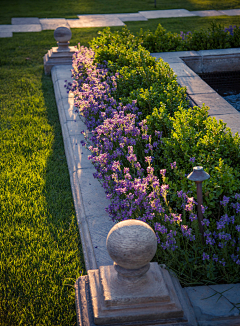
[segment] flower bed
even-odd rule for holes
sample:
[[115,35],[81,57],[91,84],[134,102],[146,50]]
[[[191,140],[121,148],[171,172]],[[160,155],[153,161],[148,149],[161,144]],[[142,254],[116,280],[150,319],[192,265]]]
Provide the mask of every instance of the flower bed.
[[[97,169],[94,176],[100,180],[111,203],[106,209],[115,222],[131,218],[139,219],[151,225],[157,234],[158,248],[155,260],[174,270],[183,285],[239,282],[240,260],[239,256],[240,238],[240,188],[239,175],[240,139],[238,135],[233,136],[225,124],[208,117],[208,107],[189,107],[186,95],[186,90],[178,85],[172,70],[163,60],[155,60],[130,32],[125,29],[120,33],[111,33],[107,30],[97,39],[93,40],[89,49],[80,46],[73,59],[73,76],[75,80],[70,88],[75,96],[75,104],[84,118],[88,130],[92,131],[91,144],[86,144],[92,152],[90,158]],[[202,165],[211,178],[203,183],[204,205],[202,209],[204,216],[204,242],[199,231],[196,209],[196,185],[192,182],[188,181],[186,177],[195,165]]]

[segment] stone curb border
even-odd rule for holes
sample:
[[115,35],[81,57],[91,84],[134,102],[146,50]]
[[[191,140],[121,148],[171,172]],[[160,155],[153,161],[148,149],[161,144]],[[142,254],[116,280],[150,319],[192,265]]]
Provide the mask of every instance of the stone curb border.
[[[64,144],[65,151],[69,172],[71,185],[75,207],[77,220],[82,241],[82,245],[84,254],[86,267],[87,269],[91,268],[95,269],[97,265],[94,257],[90,233],[88,227],[86,220],[86,214],[85,214],[83,202],[81,194],[81,190],[79,184],[77,180],[76,171],[76,166],[72,149],[71,148],[69,133],[67,127],[67,119],[64,113],[61,102],[64,98],[62,92],[61,87],[58,82],[57,67],[52,67],[52,78],[54,85],[55,96],[57,103],[58,110],[59,116],[62,132]],[[66,98],[67,92],[65,96]]]
[[81,121],[74,105],[72,94],[67,94],[67,90],[64,86],[65,80],[72,81],[71,74],[71,70],[72,66],[65,65],[54,66],[51,71],[55,94],[62,131],[65,151],[67,159],[68,166],[78,225],[82,243],[86,268],[88,270],[97,269],[99,266],[112,265],[113,263],[112,259],[110,258],[106,249],[106,242],[107,234],[114,225],[113,222],[104,209],[111,203],[106,198],[104,190],[98,180],[94,179],[93,175],[95,168],[88,159],[89,151],[81,145],[81,141],[85,141],[84,137],[80,132],[86,128],[85,123]]

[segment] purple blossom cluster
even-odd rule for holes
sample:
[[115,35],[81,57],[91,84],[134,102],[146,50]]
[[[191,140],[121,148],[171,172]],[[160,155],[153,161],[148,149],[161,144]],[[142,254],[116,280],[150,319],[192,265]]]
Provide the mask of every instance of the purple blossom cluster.
[[233,26],[231,25],[223,30],[226,32],[229,32],[231,36],[234,36],[234,31],[238,29],[236,25]]
[[[189,193],[182,190],[177,191],[176,197],[181,203],[180,208],[170,207],[168,202],[169,184],[165,183],[167,171],[164,167],[160,169],[160,180],[157,176],[154,169],[154,152],[162,146],[162,132],[155,130],[154,135],[150,133],[146,119],[141,118],[142,114],[136,105],[136,100],[124,106],[114,98],[118,79],[121,78],[118,73],[112,75],[107,68],[107,63],[101,65],[96,62],[94,52],[90,49],[80,46],[73,58],[73,68],[72,72],[74,79],[71,89],[75,98],[75,105],[80,113],[85,119],[86,126],[92,133],[88,147],[91,151],[89,158],[97,169],[93,176],[100,180],[111,203],[106,209],[114,221],[119,221],[134,218],[148,223],[154,228],[160,248],[166,250],[177,251],[184,242],[193,245],[200,239],[197,216],[195,212],[197,203],[193,197],[189,197]],[[240,246],[239,234],[237,238],[235,234],[240,232],[240,222],[238,213],[240,213],[240,194],[236,194],[234,199],[238,201],[230,204],[237,214],[230,217],[226,214],[217,221],[212,221],[206,218],[203,219],[205,246],[202,255],[202,260],[210,261],[211,260],[224,266],[229,259],[239,265],[239,260],[237,250]],[[220,204],[224,207],[230,202],[230,198],[224,196]],[[170,163],[169,170],[177,170],[177,161]],[[231,255],[226,256],[226,246],[232,246]],[[207,207],[201,206],[203,215]],[[189,162],[194,162],[196,157],[191,157]]]
[[187,39],[188,36],[192,34],[189,30],[187,33],[184,33],[182,30],[180,33],[180,36],[182,39],[183,40]]

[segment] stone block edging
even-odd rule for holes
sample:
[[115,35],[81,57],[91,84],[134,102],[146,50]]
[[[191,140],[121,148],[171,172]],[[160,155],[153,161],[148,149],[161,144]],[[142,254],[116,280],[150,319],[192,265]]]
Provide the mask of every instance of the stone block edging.
[[237,131],[240,136],[240,112],[238,111],[216,92],[196,74],[198,73],[232,71],[240,70],[240,48],[231,48],[229,49],[190,51],[154,53],[151,55],[157,58],[161,58],[168,63],[177,76],[178,83],[182,86],[187,88],[187,92],[191,105],[202,106],[203,103],[210,107],[209,116],[214,117],[219,121],[220,119],[228,125],[226,126],[231,129],[233,136]]
[[81,142],[85,140],[80,131],[86,129],[85,125],[80,119],[79,114],[76,114],[72,95],[67,93],[65,86],[65,80],[71,81],[71,65],[53,66],[51,73],[54,86],[54,89],[62,131],[65,151],[67,160],[72,190],[78,225],[82,243],[86,268],[87,270],[96,269],[103,265],[108,265],[113,263],[106,250],[106,238],[108,233],[114,224],[111,219],[105,211],[105,207],[109,204],[103,189],[98,181],[92,177],[95,169],[87,157],[90,153],[88,150],[82,147]]

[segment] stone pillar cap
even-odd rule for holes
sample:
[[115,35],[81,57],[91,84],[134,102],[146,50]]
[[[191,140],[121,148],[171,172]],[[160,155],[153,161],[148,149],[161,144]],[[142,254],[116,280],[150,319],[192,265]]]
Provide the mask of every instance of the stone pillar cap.
[[108,252],[110,256],[116,264],[126,269],[135,270],[140,268],[146,265],[151,261],[155,254],[157,249],[157,239],[155,234],[152,228],[147,224],[143,222],[138,220],[130,219],[117,223],[110,231],[108,235],[106,243]]
[[54,37],[56,41],[61,43],[65,43],[71,40],[72,34],[70,29],[66,27],[59,27],[55,29],[54,33]]

